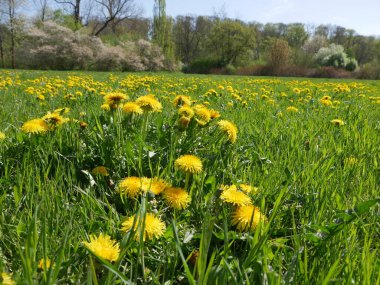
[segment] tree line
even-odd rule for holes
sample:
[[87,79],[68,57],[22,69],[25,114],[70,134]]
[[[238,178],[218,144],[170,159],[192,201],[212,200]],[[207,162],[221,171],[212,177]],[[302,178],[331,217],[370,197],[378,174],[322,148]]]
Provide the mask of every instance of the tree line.
[[[220,15],[208,16],[195,16],[191,15],[172,17],[167,16],[165,12],[165,0],[155,0],[153,19],[144,18],[136,0],[4,0],[0,0],[0,67],[7,68],[70,69],[107,70],[181,70],[185,72],[269,75],[351,77],[380,79],[380,38],[361,35],[351,29],[333,25],[323,25],[313,26],[300,23],[271,23],[245,22]],[[35,12],[25,13],[26,8]]]

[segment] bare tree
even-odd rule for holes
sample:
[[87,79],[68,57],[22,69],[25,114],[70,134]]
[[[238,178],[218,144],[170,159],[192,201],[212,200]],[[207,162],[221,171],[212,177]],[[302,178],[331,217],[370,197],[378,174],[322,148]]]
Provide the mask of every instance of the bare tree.
[[4,55],[3,42],[4,42],[3,38],[4,38],[3,36],[4,32],[4,28],[1,22],[0,23],[0,55],[1,67],[5,68]]
[[73,10],[73,14],[74,22],[76,27],[79,27],[81,23],[80,11],[81,5],[81,0],[55,0],[56,3],[70,6]]
[[46,19],[47,13],[49,10],[49,0],[33,0],[34,3],[38,10],[38,19],[42,21],[43,23]]
[[94,0],[98,5],[99,12],[100,16],[100,20],[94,27],[92,34],[97,36],[106,28],[111,25],[113,30],[114,30],[117,25],[125,19],[130,18],[137,17],[140,13],[139,9],[137,9],[134,3],[134,0]]
[[15,69],[15,58],[16,36],[16,27],[17,21],[16,17],[18,8],[20,7],[23,2],[22,0],[0,0],[0,14],[3,19],[3,15],[6,19],[6,23],[8,27],[10,39],[10,43],[11,63],[11,68]]

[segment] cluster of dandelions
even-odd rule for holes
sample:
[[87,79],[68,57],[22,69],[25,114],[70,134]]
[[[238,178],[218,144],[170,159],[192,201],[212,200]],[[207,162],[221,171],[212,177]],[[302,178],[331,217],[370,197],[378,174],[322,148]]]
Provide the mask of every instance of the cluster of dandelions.
[[255,230],[260,223],[263,223],[267,220],[265,216],[258,207],[254,206],[252,202],[250,195],[258,193],[258,188],[245,184],[240,184],[238,185],[228,185],[230,186],[222,185],[221,188],[221,192],[220,199],[224,202],[233,205],[234,209],[231,217],[232,225],[236,226],[239,231],[251,231]]
[[[149,192],[157,196],[161,196],[164,202],[170,207],[175,210],[182,210],[188,207],[191,199],[188,193],[185,189],[178,187],[174,187],[169,183],[162,179],[157,178],[137,177],[133,176],[124,178],[118,183],[117,190],[120,194],[131,198],[135,198],[139,195]],[[134,233],[134,237],[135,241],[157,239],[165,233],[166,227],[165,223],[157,214],[146,212],[145,215],[136,214],[126,218],[121,224],[121,231],[125,233]],[[90,241],[83,241],[82,244],[91,252],[97,256],[109,261],[115,261],[119,258],[120,250],[120,244],[109,236],[102,233],[98,236],[90,235]],[[175,164],[177,168],[187,174],[197,174],[201,172],[203,168],[201,160],[197,157],[193,155],[183,155],[176,160]],[[108,170],[103,166],[99,166],[91,170],[93,174],[105,176],[109,175]]]
[[147,95],[141,96],[134,101],[124,102],[129,99],[129,96],[123,93],[119,92],[112,92],[107,94],[103,97],[104,103],[100,106],[104,110],[109,111],[117,109],[122,109],[125,113],[135,115],[141,115],[145,112],[162,112],[162,105],[152,93]]
[[48,132],[49,130],[53,130],[58,127],[71,120],[68,118],[63,117],[62,114],[68,113],[70,109],[66,108],[60,108],[62,109],[57,109],[53,112],[49,112],[41,118],[37,118],[26,121],[22,126],[21,129],[24,133],[36,134],[40,134]]
[[[203,127],[213,120],[218,118],[221,116],[219,112],[213,109],[208,109],[204,104],[199,104],[192,106],[192,99],[188,96],[183,95],[179,95],[174,98],[173,103],[178,109],[178,115],[180,116],[178,120],[178,124],[181,129],[184,130],[193,122],[197,125]],[[227,120],[221,120],[216,123],[221,133],[225,134],[227,138],[231,143],[236,143],[238,130],[235,124]]]

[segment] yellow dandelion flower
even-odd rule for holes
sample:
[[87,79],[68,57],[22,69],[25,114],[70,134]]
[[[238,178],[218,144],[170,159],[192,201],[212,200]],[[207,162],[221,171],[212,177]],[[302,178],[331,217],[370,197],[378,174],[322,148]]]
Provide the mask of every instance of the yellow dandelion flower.
[[39,94],[36,98],[41,101],[44,101],[45,100],[45,96],[41,94]]
[[207,124],[211,119],[211,115],[210,111],[206,108],[199,108],[195,109],[196,120],[199,125],[203,126]]
[[243,231],[254,230],[257,226],[258,224],[266,221],[266,219],[265,215],[261,213],[260,209],[252,205],[247,205],[245,206],[241,206],[237,207],[237,208],[232,215],[232,225],[236,225],[236,227],[239,231]]
[[245,184],[239,184],[239,187],[243,192],[248,193],[253,193],[253,194],[258,192],[259,189],[256,187],[252,187],[251,185]]
[[105,110],[106,111],[110,111],[111,109],[110,105],[106,103],[105,103],[101,105],[101,109]]
[[151,183],[149,191],[156,195],[158,195],[163,192],[166,188],[170,187],[171,185],[162,179],[155,177]]
[[220,116],[220,114],[217,110],[209,109],[211,119],[219,118]]
[[223,191],[220,197],[224,202],[231,203],[235,205],[240,206],[247,205],[251,203],[251,198],[242,192],[232,189],[228,189],[224,191]]
[[110,93],[109,93],[103,97],[106,103],[110,105],[117,105],[121,102],[128,99],[128,97],[127,95],[120,92],[112,92]]
[[133,198],[137,196],[141,191],[141,187],[142,183],[141,178],[137,177],[128,177],[124,179],[118,184],[118,185],[117,189],[119,193],[124,194],[131,198]]
[[26,122],[22,125],[21,130],[26,133],[30,133],[35,134],[44,133],[48,131],[49,129],[49,127],[46,122],[42,119],[33,119]]
[[167,204],[171,207],[175,209],[180,210],[185,209],[188,205],[190,203],[191,199],[189,195],[184,189],[180,188],[170,187],[164,191],[162,195]]
[[4,271],[1,275],[1,280],[0,280],[2,285],[12,285],[17,284],[13,281],[12,276],[12,275],[5,272]]
[[131,230],[134,223],[135,240],[139,241],[143,225],[144,224],[143,238],[144,242],[146,239],[151,240],[149,239],[157,238],[161,237],[164,233],[166,228],[165,224],[162,220],[151,213],[146,213],[145,219],[145,223],[142,223],[138,216],[132,216],[126,219],[122,224],[121,230],[127,233]]
[[320,103],[325,106],[332,106],[333,104],[333,102],[331,100],[327,99],[323,99],[319,101],[321,102]]
[[104,166],[98,166],[96,167],[91,170],[91,174],[95,175],[108,176],[109,176],[109,174],[107,168]]
[[5,139],[6,137],[5,133],[1,132],[0,133],[0,141]]
[[150,94],[148,95],[142,96],[136,99],[136,103],[144,110],[150,112],[161,112],[162,110],[162,106],[160,102],[156,99],[154,95]]
[[222,120],[217,123],[221,131],[226,134],[231,143],[235,143],[237,139],[237,133],[238,131],[236,126],[232,123],[226,120]]
[[179,115],[189,118],[192,118],[194,115],[194,111],[191,107],[184,105],[186,106],[182,106],[178,111]]
[[41,118],[49,124],[54,127],[54,126],[58,126],[63,124],[69,121],[69,119],[67,118],[62,117],[59,113],[50,113],[50,112]]
[[236,191],[238,190],[236,185],[221,185],[220,188],[221,191],[233,190]]
[[178,120],[178,125],[183,129],[187,128],[190,123],[191,119],[187,117],[183,116]]
[[173,103],[176,106],[183,106],[185,105],[190,106],[192,104],[191,99],[189,96],[181,95],[179,95],[174,98]]
[[90,250],[96,255],[104,259],[113,262],[111,261],[115,261],[119,258],[120,250],[119,243],[116,241],[112,240],[110,236],[106,235],[107,234],[100,233],[98,237],[94,235],[90,235],[90,242],[86,242],[84,241],[82,242],[84,246]]
[[175,164],[175,166],[185,173],[190,173],[194,174],[199,173],[202,171],[202,163],[200,159],[196,156],[192,155],[184,155],[176,159]]
[[66,114],[70,112],[70,108],[65,107],[63,108],[59,108],[53,111],[53,113],[57,113],[61,115],[64,114]]
[[340,119],[335,119],[331,120],[331,123],[336,126],[341,126],[345,125],[344,121]]
[[44,270],[46,269],[49,269],[51,267],[52,263],[50,259],[49,258],[45,259],[43,258],[39,260],[38,267],[36,268]]
[[293,112],[295,113],[299,112],[298,108],[297,108],[293,106],[290,106],[285,109],[289,112]]
[[127,113],[140,115],[143,114],[143,109],[136,103],[132,102],[128,102],[124,104],[122,110]]

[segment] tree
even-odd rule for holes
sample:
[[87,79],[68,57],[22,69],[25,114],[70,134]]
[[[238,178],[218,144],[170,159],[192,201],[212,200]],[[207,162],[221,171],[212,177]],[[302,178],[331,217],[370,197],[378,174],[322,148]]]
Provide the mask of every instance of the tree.
[[78,29],[81,24],[80,10],[81,6],[81,0],[54,0],[59,4],[61,4],[70,6],[73,10],[72,15],[73,13],[74,22],[77,29]]
[[126,19],[131,18],[137,17],[141,12],[135,7],[134,0],[93,0],[97,4],[99,19],[93,28],[92,34],[95,36],[99,36],[108,26],[112,26],[111,27],[114,32],[117,26],[117,25]]
[[11,68],[15,69],[15,58],[16,38],[19,28],[20,21],[17,17],[18,10],[24,2],[21,0],[0,0],[0,14],[5,16],[7,27],[9,32],[10,42],[11,65]]
[[207,33],[212,24],[211,22],[204,17],[200,16],[196,18],[192,16],[178,16],[175,21],[173,28],[173,35],[175,46],[176,55],[178,56],[183,63],[188,64],[196,58],[202,51],[202,43],[204,43],[206,39]]
[[268,53],[268,57],[269,65],[274,68],[278,68],[280,67],[288,64],[290,56],[290,49],[289,45],[287,41],[282,39],[273,39],[269,48]]
[[153,29],[153,41],[161,47],[167,59],[173,60],[174,56],[174,53],[172,39],[172,35],[173,19],[166,16],[166,0],[155,0],[154,10]]
[[42,22],[44,22],[46,20],[47,14],[49,11],[49,0],[33,0],[34,3],[38,10],[38,19]]
[[285,34],[285,38],[288,42],[291,47],[298,49],[303,45],[308,38],[309,36],[305,29],[303,24],[297,23],[293,24],[289,24],[287,27]]
[[253,29],[251,29],[245,24],[239,21],[230,19],[222,20],[218,19],[215,24],[212,28],[209,34],[209,39],[210,51],[212,51],[220,61],[221,65],[234,64],[240,55],[242,56],[253,49],[255,45],[255,37]]

